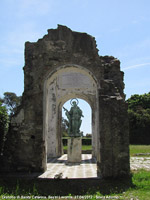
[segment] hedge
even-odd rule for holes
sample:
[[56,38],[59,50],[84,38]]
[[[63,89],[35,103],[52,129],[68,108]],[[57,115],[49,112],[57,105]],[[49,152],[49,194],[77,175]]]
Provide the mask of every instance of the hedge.
[[[82,138],[82,145],[91,145],[92,144],[91,140],[92,142],[91,138]],[[63,146],[67,146],[67,143],[68,139],[67,138],[63,138],[62,140],[63,142]]]

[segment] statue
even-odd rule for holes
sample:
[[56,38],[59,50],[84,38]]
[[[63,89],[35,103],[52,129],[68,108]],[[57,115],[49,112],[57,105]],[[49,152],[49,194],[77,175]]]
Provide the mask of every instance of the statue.
[[63,109],[67,112],[65,113],[67,117],[69,122],[68,135],[71,137],[81,137],[80,128],[82,122],[81,117],[85,117],[82,114],[82,110],[76,105],[78,105],[78,101],[76,98],[76,101],[72,101],[74,100],[73,98],[70,102],[72,106],[69,112],[66,108],[63,107]]

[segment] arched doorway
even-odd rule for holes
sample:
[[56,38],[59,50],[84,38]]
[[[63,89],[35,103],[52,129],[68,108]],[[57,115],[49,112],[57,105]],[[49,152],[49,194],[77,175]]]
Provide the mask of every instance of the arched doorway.
[[46,149],[46,158],[48,159],[54,157],[58,157],[62,155],[62,146],[61,137],[62,139],[61,131],[61,127],[62,107],[64,103],[70,99],[75,98],[80,98],[88,102],[91,107],[92,111],[92,130],[93,140],[92,140],[94,144],[92,153],[94,157],[98,157],[98,145],[99,145],[98,141],[99,125],[98,121],[99,117],[98,92],[98,85],[96,80],[92,73],[86,69],[80,66],[76,65],[64,65],[64,66],[57,68],[57,70],[47,76],[44,87],[44,117],[43,115],[44,120],[43,133]]
[[[94,124],[92,122],[92,109],[90,104],[86,101],[82,99],[78,98],[79,105],[78,103],[78,105],[82,111],[84,116],[82,119],[82,123],[80,129],[80,130],[82,133],[82,146],[86,146],[87,141],[88,143],[87,148],[91,147],[90,150],[87,151],[91,153],[89,154],[92,154],[92,157],[96,157],[95,141],[94,134],[92,134],[94,131]],[[64,107],[69,111],[71,107],[70,103],[71,99],[70,99],[61,106]],[[61,129],[62,134],[62,138],[64,138],[62,145],[64,142],[65,146],[66,146],[67,142],[67,133],[64,134],[66,135],[63,135],[63,131]],[[68,120],[65,114],[65,112],[62,108],[62,115],[63,121]],[[92,135],[89,137],[91,138],[86,138],[86,134]],[[82,150],[82,153],[87,152],[84,150]],[[86,140],[89,139],[89,142]],[[66,152],[66,151],[67,150],[63,151]],[[68,131],[64,131],[66,132]],[[91,142],[91,146],[90,144]],[[64,147],[66,148],[68,147]]]

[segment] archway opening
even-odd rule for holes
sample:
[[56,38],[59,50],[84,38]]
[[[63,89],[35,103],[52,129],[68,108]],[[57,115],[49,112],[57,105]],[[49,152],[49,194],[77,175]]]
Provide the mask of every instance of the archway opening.
[[[80,133],[82,140],[82,154],[92,154],[92,137],[92,111],[91,106],[84,100],[79,98],[77,99],[79,103],[78,104],[79,107],[82,111],[84,117],[81,118],[82,121],[80,129]],[[68,133],[69,123],[67,117],[65,113],[65,111],[62,107],[62,121],[61,125],[62,137],[63,153],[66,154],[67,154],[68,146],[67,148]],[[71,109],[71,105],[70,103],[71,99],[64,103],[63,107],[69,111]]]
[[[44,178],[96,178],[97,176],[97,170],[96,157],[93,156],[94,154],[96,143],[95,138],[96,133],[95,130],[95,126],[93,122],[94,116],[92,108],[90,104],[85,100],[77,97],[78,96],[73,95],[72,97],[68,96],[65,101],[58,106],[58,116],[57,131],[58,149],[59,155],[56,157],[49,157],[47,160],[47,170],[44,174],[39,177]],[[63,129],[64,121],[68,119],[67,118],[63,109],[63,107],[69,111],[70,111],[71,107],[70,100],[75,97],[78,101],[78,106],[82,111],[82,113],[84,117],[82,117],[82,123],[80,128],[82,144],[81,161],[82,162],[74,162],[72,163],[68,162],[68,157],[67,146],[68,138],[70,138],[67,133],[67,128]],[[65,134],[63,131],[65,130]]]
[[[58,172],[55,167],[50,169],[49,167],[53,162],[58,163],[62,162],[64,163],[62,158],[63,154],[62,135],[62,108],[65,103],[69,100],[73,98],[79,98],[83,100],[89,106],[91,110],[91,114],[88,115],[91,119],[92,123],[90,122],[92,130],[83,131],[83,135],[92,133],[92,151],[90,164],[94,158],[98,158],[98,152],[99,145],[98,141],[99,125],[98,121],[99,117],[98,91],[97,82],[91,72],[84,68],[80,66],[74,65],[70,66],[66,65],[62,66],[55,71],[48,75],[45,81],[44,88],[44,99],[43,104],[44,114],[43,112],[44,117],[43,124],[44,122],[43,131],[43,138],[45,142],[45,159],[43,159],[43,166],[45,162],[45,168],[47,168],[51,174],[54,170],[55,174]],[[85,126],[87,122],[85,121],[85,125],[82,122],[82,126]],[[96,169],[96,163],[94,163]]]

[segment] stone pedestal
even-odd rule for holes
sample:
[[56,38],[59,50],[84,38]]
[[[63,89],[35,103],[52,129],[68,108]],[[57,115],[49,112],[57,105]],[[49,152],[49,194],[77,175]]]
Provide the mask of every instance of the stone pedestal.
[[68,141],[68,163],[80,163],[81,161],[82,150],[81,137],[71,137],[73,138],[69,138]]

